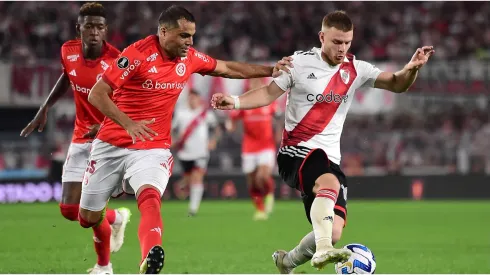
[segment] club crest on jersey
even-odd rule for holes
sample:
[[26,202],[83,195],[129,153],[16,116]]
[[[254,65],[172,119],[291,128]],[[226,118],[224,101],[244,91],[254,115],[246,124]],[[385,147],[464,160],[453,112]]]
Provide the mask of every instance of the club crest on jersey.
[[176,71],[177,75],[182,76],[185,74],[186,70],[186,65],[183,63],[179,63],[176,67]]
[[340,71],[340,75],[342,80],[345,84],[348,84],[350,79],[350,75],[349,71],[341,69]]
[[79,54],[73,54],[75,55],[71,55],[67,56],[67,59],[71,62],[76,62],[78,60],[79,56]]
[[119,69],[125,69],[129,67],[129,60],[128,58],[123,56],[124,57],[120,57],[117,61],[117,65]]

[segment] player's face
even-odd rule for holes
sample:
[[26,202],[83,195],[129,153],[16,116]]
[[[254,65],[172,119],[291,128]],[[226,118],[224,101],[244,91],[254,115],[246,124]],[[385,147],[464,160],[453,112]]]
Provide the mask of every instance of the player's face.
[[162,27],[160,29],[160,34],[163,39],[163,47],[167,53],[173,57],[186,57],[188,53],[189,49],[193,44],[193,37],[196,32],[196,28],[195,23],[188,21],[184,19],[180,19],[178,22],[178,27],[169,29]]
[[190,107],[194,109],[199,107],[201,103],[201,99],[199,95],[193,93],[189,93],[188,99]]
[[84,16],[83,18],[79,18],[79,22],[77,26],[79,32],[82,40],[85,45],[92,47],[101,46],[103,42],[106,38],[107,30],[107,26],[105,18],[98,16]]
[[323,52],[329,60],[331,62],[334,64],[338,64],[342,63],[351,45],[353,38],[353,30],[346,32],[333,27],[329,28],[325,27],[319,33],[320,40],[322,44],[322,50]]

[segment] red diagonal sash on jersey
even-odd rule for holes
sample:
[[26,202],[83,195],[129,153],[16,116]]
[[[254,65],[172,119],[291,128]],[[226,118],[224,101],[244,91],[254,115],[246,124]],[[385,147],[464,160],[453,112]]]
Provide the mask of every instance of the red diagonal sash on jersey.
[[[297,145],[301,142],[310,140],[314,136],[322,132],[329,123],[339,107],[341,103],[333,102],[316,102],[293,130],[289,131],[284,130],[283,135],[282,146],[292,146]],[[346,95],[356,77],[356,71],[353,63],[353,59],[349,57],[349,61],[342,64],[338,72],[334,74],[324,91],[323,96],[327,95],[331,91],[335,91],[335,93],[341,96]],[[345,70],[349,72],[348,80],[347,84],[343,82],[341,75],[340,70]]]
[[197,117],[193,119],[193,120],[187,127],[182,137],[177,144],[178,151],[179,150],[181,150],[189,137],[197,127],[202,120],[203,119],[204,119],[207,112],[207,111],[206,107]]

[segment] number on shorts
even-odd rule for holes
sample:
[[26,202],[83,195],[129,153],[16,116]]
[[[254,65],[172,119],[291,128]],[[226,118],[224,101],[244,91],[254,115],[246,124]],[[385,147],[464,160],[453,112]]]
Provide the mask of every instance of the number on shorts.
[[96,161],[92,160],[89,163],[87,168],[86,171],[87,172],[91,174],[93,174],[95,170]]

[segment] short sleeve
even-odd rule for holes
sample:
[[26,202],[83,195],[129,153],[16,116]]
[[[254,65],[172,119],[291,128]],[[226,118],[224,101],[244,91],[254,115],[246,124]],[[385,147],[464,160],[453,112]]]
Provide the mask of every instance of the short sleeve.
[[[289,73],[282,71],[280,75],[277,77],[273,78],[273,80],[278,86],[280,88],[284,91],[286,91],[291,88],[292,88],[294,84],[295,68],[296,67],[291,68],[289,67],[287,68],[291,71]],[[295,62],[294,58],[292,62],[294,67],[295,66],[296,66]]]
[[355,60],[355,65],[358,76],[359,77],[361,78],[362,87],[369,88],[373,88],[376,80],[379,75],[380,75],[382,71],[374,65],[364,61],[359,60]]
[[194,73],[198,73],[202,75],[205,75],[211,73],[215,70],[217,64],[217,60],[207,55],[197,51],[196,51],[192,54],[191,59],[192,57],[193,71]]
[[107,70],[106,70],[102,76],[103,80],[110,85],[113,90],[119,89],[131,79],[138,73],[144,59],[141,53],[131,45],[122,52],[118,58],[114,60]]

